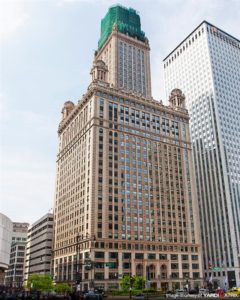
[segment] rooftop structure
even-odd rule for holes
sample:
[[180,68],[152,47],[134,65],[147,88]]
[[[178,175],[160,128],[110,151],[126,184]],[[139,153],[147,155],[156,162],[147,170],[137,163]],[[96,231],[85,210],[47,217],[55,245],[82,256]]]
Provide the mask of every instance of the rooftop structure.
[[149,45],[148,39],[146,38],[144,33],[141,31],[140,18],[135,10],[117,5],[110,8],[107,14],[101,23],[101,35],[98,49],[95,53],[94,63],[102,61],[105,63],[105,67],[107,71],[105,80],[110,83],[110,85],[119,89],[134,93],[145,98],[151,99],[151,83]]
[[127,34],[132,37],[144,42],[145,40],[145,34],[141,29],[140,17],[136,11],[132,8],[128,8],[118,5],[109,8],[108,12],[101,22],[101,36],[98,43],[98,49],[102,48],[102,47],[108,38],[112,31],[113,25],[115,25],[116,26],[118,31],[122,33]]

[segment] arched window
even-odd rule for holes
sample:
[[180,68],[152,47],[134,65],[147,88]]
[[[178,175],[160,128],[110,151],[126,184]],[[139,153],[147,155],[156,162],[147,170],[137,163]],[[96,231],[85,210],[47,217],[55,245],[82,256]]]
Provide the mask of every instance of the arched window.
[[167,266],[163,264],[162,266],[161,264],[160,271],[160,277],[163,278],[167,278]]
[[155,279],[156,275],[156,270],[154,269],[156,269],[154,265],[152,263],[148,268],[148,278],[149,280],[154,279]]
[[136,275],[139,276],[143,276],[143,265],[142,264],[138,264],[136,267]]

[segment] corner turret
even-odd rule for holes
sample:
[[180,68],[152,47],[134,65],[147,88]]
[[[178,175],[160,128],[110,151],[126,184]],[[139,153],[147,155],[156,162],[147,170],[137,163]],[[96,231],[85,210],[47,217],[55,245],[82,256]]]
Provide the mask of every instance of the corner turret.
[[169,97],[169,100],[170,106],[178,108],[182,108],[185,109],[185,97],[181,90],[179,89],[173,89]]
[[90,73],[92,77],[92,82],[100,80],[101,81],[107,82],[107,75],[108,69],[104,61],[102,60],[96,60],[95,62],[94,60],[93,66]]
[[68,117],[68,116],[72,110],[73,110],[75,106],[73,102],[71,101],[66,101],[64,104],[62,111],[62,120],[63,120]]

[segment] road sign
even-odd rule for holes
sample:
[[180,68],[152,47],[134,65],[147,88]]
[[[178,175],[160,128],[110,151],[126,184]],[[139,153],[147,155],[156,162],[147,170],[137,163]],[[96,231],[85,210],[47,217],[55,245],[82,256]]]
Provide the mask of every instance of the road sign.
[[213,270],[218,271],[220,271],[220,267],[213,267]]

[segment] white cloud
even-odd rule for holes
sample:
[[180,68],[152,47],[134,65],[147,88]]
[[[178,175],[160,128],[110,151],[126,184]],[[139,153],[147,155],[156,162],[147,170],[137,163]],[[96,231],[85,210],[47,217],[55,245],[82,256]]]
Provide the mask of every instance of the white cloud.
[[4,41],[11,37],[15,33],[24,25],[29,17],[29,16],[26,11],[26,5],[21,1],[6,0],[2,0],[0,4],[1,15],[0,16],[0,41]]

